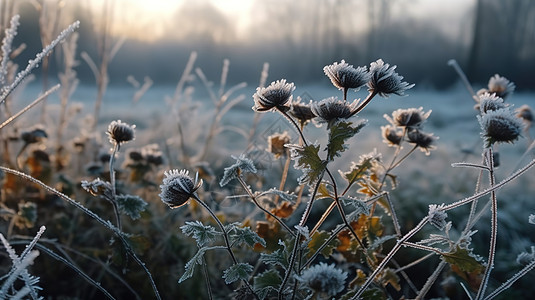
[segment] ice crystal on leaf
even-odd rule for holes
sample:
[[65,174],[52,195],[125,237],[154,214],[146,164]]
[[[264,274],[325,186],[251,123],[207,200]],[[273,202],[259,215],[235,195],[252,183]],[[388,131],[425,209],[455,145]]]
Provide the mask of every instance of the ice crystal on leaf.
[[220,186],[222,187],[224,186],[233,179],[237,178],[240,174],[245,173],[255,173],[258,171],[254,165],[253,161],[248,158],[242,153],[239,157],[234,156],[230,156],[236,160],[234,164],[224,169],[224,174],[220,182]]

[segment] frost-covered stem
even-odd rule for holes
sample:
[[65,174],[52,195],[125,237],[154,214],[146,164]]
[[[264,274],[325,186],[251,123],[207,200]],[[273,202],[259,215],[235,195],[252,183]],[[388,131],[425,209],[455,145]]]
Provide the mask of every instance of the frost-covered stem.
[[418,148],[418,145],[415,145],[410,151],[398,160],[395,164],[391,166],[390,171],[398,166],[409,156]]
[[343,100],[346,101],[347,101],[347,94],[349,89],[345,87],[343,89]]
[[460,78],[468,91],[475,101],[477,102],[476,94],[473,89],[469,81],[468,80],[466,75],[459,65],[455,59],[451,59],[448,61],[448,65],[454,68]]
[[1,91],[0,104],[4,102],[5,100],[16,87],[21,83],[23,79],[27,77],[34,68],[36,68],[45,56],[49,55],[55,46],[66,38],[79,27],[80,22],[77,21],[72,24],[66,29],[61,32],[55,40],[41,51],[34,59],[29,61],[27,67],[22,71],[18,73],[14,81],[8,86],[3,87]]
[[374,90],[375,91],[370,92],[365,100],[361,103],[359,105],[351,114],[351,116],[357,114],[365,108],[368,104],[377,94],[378,93]]
[[[471,204],[470,210],[466,225],[464,230],[463,233],[467,233],[471,228],[471,224],[474,219],[477,207],[478,201],[478,199],[475,199]],[[476,194],[479,190],[481,185],[481,181],[483,174],[483,170],[480,170],[476,183],[475,192]],[[484,157],[483,160],[482,164],[484,164]]]
[[272,217],[294,237],[295,237],[295,233],[279,218],[268,210],[261,206],[256,197],[244,181],[241,175],[239,175],[236,177],[243,188],[244,188],[248,195],[257,207],[265,213]]
[[12,116],[1,124],[0,125],[0,129],[4,128],[4,127],[23,114],[35,106],[52,93],[56,91],[60,86],[59,84],[58,84],[48,90],[43,94],[16,114]]
[[431,257],[435,255],[435,253],[428,253],[428,254],[408,264],[398,268],[395,270],[393,271],[396,273],[401,272],[424,261]]
[[[252,141],[256,131],[256,129],[260,120],[261,113],[255,112],[254,116],[253,123],[250,130],[248,143],[249,145]],[[259,88],[264,88],[267,80],[269,68],[269,63],[265,62],[262,69],[259,84]]]
[[11,19],[10,24],[10,28],[5,30],[5,35],[3,39],[1,48],[2,52],[2,60],[0,64],[0,85],[4,85],[6,80],[7,74],[8,63],[10,55],[12,51],[12,43],[17,33],[17,28],[18,30],[20,15],[14,15]]
[[122,228],[120,216],[117,204],[116,193],[116,183],[114,166],[115,156],[119,150],[120,146],[120,144],[115,142],[114,145],[110,158],[109,162],[110,182],[112,189],[112,196],[110,200],[113,206],[114,211],[118,228],[122,231]]
[[[279,190],[283,192],[284,188],[287,178],[291,161],[291,157],[288,149],[286,149],[286,159],[283,170],[281,180],[279,187]],[[277,195],[276,195],[274,200],[275,204],[278,204],[278,201],[280,197]]]
[[[217,224],[222,232],[225,244],[225,246],[232,260],[234,265],[238,264],[238,262],[232,249],[229,241],[228,234],[224,226],[221,222],[217,217],[214,211],[195,194],[193,194],[193,199],[194,199],[202,206],[206,209]],[[259,298],[258,297],[251,286],[248,281],[244,280],[241,281],[247,286],[247,287],[250,291],[255,297],[257,299]]]
[[303,144],[306,146],[308,146],[308,144],[304,136],[300,126],[296,123],[294,119],[290,116],[283,110],[278,107],[276,107],[277,111],[278,111],[292,123],[298,132],[302,140],[303,140]]
[[439,210],[443,211],[447,211],[461,206],[465,204],[469,203],[498,189],[502,187],[517,178],[523,174],[535,165],[535,158],[526,165],[520,169],[513,173],[508,177],[500,182],[480,192],[445,206],[439,209]]
[[157,299],[161,299],[161,298],[155,283],[151,274],[145,265],[145,263],[137,256],[125,237],[122,232],[118,228],[114,226],[108,221],[106,221],[92,211],[88,209],[78,202],[70,198],[64,194],[29,175],[16,170],[0,166],[0,170],[17,176],[27,180],[38,185],[47,191],[56,195],[82,211],[86,214],[111,231],[120,239],[127,252],[129,253],[136,262],[144,271],[147,275],[149,279],[154,292]]
[[527,265],[505,282],[498,288],[487,296],[485,299],[488,300],[492,299],[507,289],[512,286],[513,283],[525,275],[532,270],[535,269],[535,260],[533,260]]
[[[491,190],[491,199],[492,203],[491,208],[491,233],[489,249],[489,255],[487,264],[483,278],[476,296],[475,300],[483,299],[491,272],[494,266],[495,252],[496,248],[497,236],[498,225],[497,210],[498,209],[497,202],[496,192]],[[495,185],[494,164],[492,147],[489,147],[487,153],[487,161],[489,169],[489,179],[491,187]]]
[[295,239],[294,246],[291,257],[290,256],[290,261],[284,277],[281,283],[278,293],[278,300],[283,300],[284,298],[284,289],[291,275],[293,267],[294,264],[297,256],[299,245],[301,238],[302,237],[299,231],[298,231]]
[[429,277],[424,285],[417,295],[416,300],[425,299],[426,294],[427,294],[432,286],[435,282],[442,271],[443,269],[447,264],[446,262],[442,260],[436,268],[435,270],[430,277]]
[[420,231],[429,220],[429,216],[426,216],[410,231],[400,239],[398,240],[396,244],[378,266],[367,279],[363,285],[359,289],[355,295],[351,299],[355,300],[359,298],[372,282],[381,270],[382,271],[387,264],[393,257],[402,246],[405,242],[418,232]]
[[348,229],[359,244],[362,248],[365,255],[368,256],[367,251],[367,249],[354,230],[350,224],[347,219],[342,205],[338,196],[337,188],[335,180],[330,171],[326,168],[326,172],[331,180],[332,184],[333,184],[333,188],[335,195],[334,199],[337,207],[338,209],[343,222]]
[[203,267],[203,275],[205,279],[206,286],[209,299],[212,300],[213,298],[213,296],[210,282],[209,277],[209,275],[205,258],[204,259],[204,255],[202,259],[203,261],[202,265]]

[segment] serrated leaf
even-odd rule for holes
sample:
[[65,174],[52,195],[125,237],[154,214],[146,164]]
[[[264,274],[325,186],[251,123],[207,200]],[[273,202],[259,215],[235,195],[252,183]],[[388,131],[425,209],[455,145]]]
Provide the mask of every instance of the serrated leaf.
[[393,269],[390,268],[386,268],[381,272],[380,279],[382,283],[385,288],[389,283],[396,291],[400,291],[401,287],[399,282],[400,280],[399,276],[395,273]]
[[209,225],[205,225],[198,221],[194,221],[192,222],[187,222],[182,226],[180,228],[185,235],[191,236],[196,240],[197,244],[201,247],[215,240],[216,236],[222,234],[213,227]]
[[[312,237],[308,244],[309,253],[309,257],[313,255],[329,238],[332,235],[328,232],[324,231],[316,231],[312,236]],[[339,239],[333,239],[329,244],[322,249],[320,253],[326,258],[329,258],[335,248],[337,248],[340,244]]]
[[347,145],[344,144],[346,140],[352,137],[362,129],[366,124],[365,120],[358,123],[353,127],[351,125],[354,123],[350,122],[340,121],[330,126],[329,139],[328,145],[325,150],[327,150],[327,160],[332,161],[336,156],[340,156],[340,153],[345,151],[347,149]]
[[330,192],[325,183],[321,183],[318,188],[316,195],[316,200],[329,198],[334,199],[334,195],[333,197]]
[[282,280],[279,274],[276,270],[271,269],[255,276],[254,281],[254,287],[255,291],[260,298],[260,299],[264,299],[271,291],[277,292]]
[[228,284],[232,283],[239,280],[247,280],[249,276],[249,275],[253,270],[253,266],[247,263],[238,263],[231,266],[227,269],[225,270],[223,275],[222,278],[225,279],[225,283]]
[[280,199],[286,201],[294,203],[297,198],[297,196],[293,194],[287,192],[281,191],[275,188],[271,188],[270,190],[263,192],[257,196],[262,196],[268,194],[272,194],[277,195]]
[[263,246],[264,247],[266,247],[266,241],[248,227],[235,227],[234,231],[235,233],[230,235],[231,238],[233,242],[234,243],[238,245],[246,244],[250,247],[253,248],[257,243]]
[[461,271],[466,272],[473,272],[475,271],[482,272],[485,268],[478,257],[476,256],[467,249],[457,246],[453,252],[446,253],[442,253],[442,258],[449,264],[458,266]]
[[148,203],[140,197],[136,195],[117,195],[115,199],[118,206],[120,212],[125,214],[135,220],[140,218],[140,213],[145,210]]
[[365,175],[369,169],[373,167],[374,161],[378,160],[379,154],[374,152],[371,154],[365,155],[361,155],[359,163],[353,162],[351,166],[349,171],[345,172],[339,171],[343,178],[344,178],[349,182],[347,183],[352,183],[361,178]]
[[260,256],[260,261],[269,266],[273,266],[277,265],[280,266],[286,270],[287,269],[290,253],[288,253],[292,250],[289,250],[284,242],[279,242],[279,244],[283,247],[276,250],[271,253],[261,253]]
[[303,170],[303,175],[298,178],[299,184],[307,184],[312,185],[322,178],[321,177],[327,165],[327,161],[322,160],[318,155],[320,146],[318,145],[310,145],[306,146],[294,145],[284,145],[289,148],[291,152],[291,158],[295,161],[294,168]]
[[194,256],[186,263],[185,267],[185,271],[183,275],[179,279],[178,283],[181,283],[186,280],[192,277],[195,270],[196,264],[200,265],[202,264],[203,256],[207,249],[205,246],[204,248],[200,248]]

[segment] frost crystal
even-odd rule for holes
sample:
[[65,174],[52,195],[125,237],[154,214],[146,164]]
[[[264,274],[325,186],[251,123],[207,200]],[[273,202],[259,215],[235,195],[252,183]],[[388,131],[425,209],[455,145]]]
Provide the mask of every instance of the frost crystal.
[[535,226],[535,214],[530,214],[528,221],[530,224],[534,224]]
[[503,101],[503,99],[497,96],[495,95],[497,94],[491,94],[486,92],[484,93],[479,95],[479,109],[481,114],[487,113],[489,111],[497,111],[495,110],[506,108],[506,106]]
[[351,65],[349,65],[343,60],[339,63],[336,62],[331,65],[325,66],[323,70],[328,77],[331,81],[333,85],[339,89],[358,89],[364,85],[369,81],[371,76],[368,72],[366,67],[359,67],[355,68]]
[[488,84],[488,88],[479,90],[477,94],[479,95],[487,92],[493,94],[491,93],[497,94],[495,95],[504,99],[513,93],[516,87],[514,83],[510,81],[506,78],[497,74],[490,78]]
[[334,264],[330,265],[322,262],[319,264],[311,267],[304,271],[301,276],[295,277],[301,282],[305,284],[315,292],[325,294],[329,297],[334,297],[345,288],[345,282],[347,278],[347,273],[341,270],[336,268]]
[[417,145],[420,149],[423,152],[427,155],[431,154],[430,153],[429,151],[435,149],[434,145],[433,145],[438,138],[439,137],[434,137],[432,133],[426,133],[420,130],[415,129],[417,130],[412,130],[408,132],[407,136],[408,138],[408,142]]
[[242,153],[239,157],[231,156],[233,158],[237,161],[232,165],[226,168],[225,168],[223,177],[220,181],[220,186],[222,187],[224,186],[233,179],[237,178],[241,173],[255,173],[258,171],[254,165],[253,161],[245,157]]
[[406,90],[412,88],[415,84],[410,84],[406,82],[402,82],[403,76],[401,76],[395,72],[396,66],[390,67],[390,64],[385,64],[381,58],[376,61],[371,63],[370,68],[371,78],[368,84],[369,90],[379,94],[379,95],[383,97],[387,97],[391,94],[396,94],[402,96]]
[[269,111],[276,108],[286,111],[290,108],[286,105],[292,98],[292,93],[295,89],[295,85],[292,83],[286,83],[286,79],[282,79],[272,83],[267,87],[257,88],[256,92],[253,97],[255,104],[252,108],[258,112],[262,112]]

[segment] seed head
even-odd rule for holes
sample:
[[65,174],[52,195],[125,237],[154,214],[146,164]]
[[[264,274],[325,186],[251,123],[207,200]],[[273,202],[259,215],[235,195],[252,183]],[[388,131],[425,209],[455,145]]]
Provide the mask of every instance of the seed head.
[[320,123],[326,123],[330,124],[337,121],[341,119],[346,119],[352,116],[352,113],[356,108],[358,101],[356,100],[350,104],[346,101],[339,100],[335,97],[329,97],[318,102],[314,102],[311,107],[312,111],[317,117],[317,121]]
[[371,78],[368,84],[369,91],[377,92],[381,97],[387,97],[391,94],[396,94],[402,96],[406,90],[412,88],[415,84],[410,84],[406,82],[402,82],[403,76],[401,76],[395,72],[396,66],[390,67],[390,64],[385,64],[381,58],[376,61],[371,63],[370,68]]
[[491,94],[487,92],[478,95],[479,101],[478,105],[475,107],[479,106],[480,113],[483,114],[488,112],[489,111],[494,111],[500,109],[502,109],[506,107],[502,98],[497,96],[496,94]]
[[407,135],[409,144],[410,143],[412,143],[418,146],[422,152],[423,152],[427,155],[431,154],[430,153],[429,151],[435,149],[435,146],[433,145],[438,138],[432,135],[434,134],[430,133],[426,133],[422,131],[417,129],[414,129],[409,131]]
[[324,67],[324,72],[329,78],[334,86],[341,90],[344,89],[358,89],[366,84],[370,80],[371,76],[368,71],[366,67],[359,67],[355,68],[351,65],[348,65],[343,59],[340,63],[336,62],[330,65]]
[[384,117],[393,125],[397,127],[403,127],[416,128],[420,126],[423,122],[427,120],[427,119],[431,113],[431,110],[425,113],[423,111],[423,107],[417,108],[399,109],[393,112],[391,117],[385,114]]
[[297,97],[297,100],[291,102],[290,107],[289,114],[298,119],[301,124],[304,125],[317,116],[312,112],[311,108],[312,102],[311,100],[308,104],[302,103],[301,97]]
[[46,132],[42,125],[37,125],[21,133],[21,138],[26,144],[30,144],[37,143],[42,141],[48,137]]
[[446,212],[442,210],[442,209],[444,205],[443,204],[439,206],[440,205],[431,204],[433,205],[429,205],[429,210],[428,214],[429,218],[429,222],[440,230],[442,230],[446,227],[447,221],[446,223],[447,214]]
[[383,141],[384,142],[390,147],[396,147],[400,145],[403,138],[403,132],[395,127],[390,125],[385,125],[387,126],[381,126]]
[[305,284],[314,291],[328,296],[329,297],[334,297],[345,288],[345,282],[347,278],[347,273],[341,270],[336,268],[334,264],[330,265],[322,262],[311,267],[304,271],[301,276],[297,277],[297,280]]
[[516,116],[522,119],[530,126],[533,121],[533,113],[531,109],[528,105],[522,105],[521,107],[516,110]]
[[286,111],[290,108],[286,105],[292,98],[292,93],[295,89],[295,85],[292,83],[286,83],[286,79],[282,79],[272,83],[267,87],[257,88],[256,92],[253,96],[254,102],[253,110],[258,112],[262,112],[269,111],[276,108]]
[[179,170],[175,169],[164,172],[165,177],[162,185],[160,185],[161,192],[159,195],[162,201],[163,202],[173,209],[186,204],[189,199],[196,196],[196,191],[202,184],[202,180],[199,180],[197,173],[195,180],[188,175],[190,171],[184,170]]
[[504,142],[511,143],[517,140],[521,134],[524,125],[521,119],[515,116],[511,110],[507,108],[503,108],[495,111],[490,111],[477,117],[482,130],[481,134],[485,142],[485,147],[489,147],[496,142]]
[[497,96],[505,99],[513,93],[516,87],[514,83],[509,81],[508,79],[497,74],[490,78],[488,84],[488,88],[479,90],[477,94],[479,95],[487,92],[492,94],[493,92]]
[[118,121],[113,121],[109,124],[108,129],[106,133],[108,135],[110,143],[115,144],[120,146],[122,144],[135,139],[135,125],[130,125],[121,121],[122,120],[116,120]]

